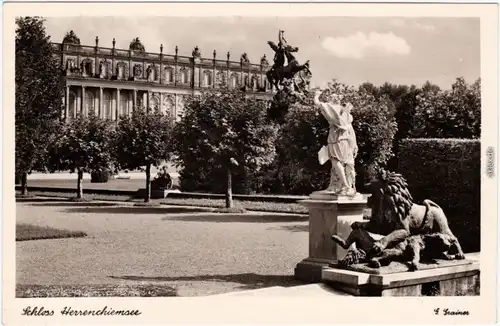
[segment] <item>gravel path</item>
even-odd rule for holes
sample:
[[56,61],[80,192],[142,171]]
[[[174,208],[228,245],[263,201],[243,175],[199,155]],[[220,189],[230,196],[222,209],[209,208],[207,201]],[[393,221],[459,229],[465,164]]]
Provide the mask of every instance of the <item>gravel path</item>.
[[122,205],[112,206],[90,206],[84,203],[17,203],[17,222],[87,232],[88,238],[78,238],[17,242],[17,284],[59,285],[64,284],[137,284],[154,283],[176,287],[179,296],[197,296],[270,286],[298,284],[292,280],[294,265],[307,256],[307,222],[300,221],[292,215],[281,214],[262,214],[233,216],[224,214],[198,213],[179,213],[178,207],[167,207],[163,209],[139,208]]

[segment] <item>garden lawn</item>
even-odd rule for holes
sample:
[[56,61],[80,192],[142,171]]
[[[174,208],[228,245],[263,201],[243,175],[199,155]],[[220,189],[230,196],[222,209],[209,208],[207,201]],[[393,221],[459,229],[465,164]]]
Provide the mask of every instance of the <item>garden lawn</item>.
[[[77,295],[95,295],[118,296],[122,293],[138,295],[172,296],[166,287],[174,288],[177,296],[198,296],[274,286],[293,286],[301,283],[293,279],[294,266],[308,255],[308,227],[307,216],[277,213],[218,214],[199,209],[186,209],[180,206],[140,207],[118,203],[103,205],[65,201],[53,202],[16,202],[16,223],[46,226],[57,229],[81,230],[90,236],[73,239],[58,239],[39,241],[16,241],[16,276],[17,292],[19,296],[49,295],[54,296]],[[163,292],[152,292],[155,286],[164,288]],[[112,292],[111,287],[127,286]]]
[[[297,203],[281,203],[271,202],[247,201],[234,199],[235,207],[239,207],[251,211],[302,214],[307,214],[308,212],[307,208]],[[166,205],[175,205],[200,207],[221,208],[225,207],[225,199],[174,198],[166,198],[164,199],[150,200],[154,203],[160,203]],[[144,199],[136,198],[132,198],[128,196],[116,195],[88,194],[84,193],[84,197],[87,199],[105,201],[117,201],[140,202]],[[31,191],[29,194],[50,197],[70,198],[75,196],[76,192],[51,192]],[[16,195],[21,192],[16,191]]]
[[73,238],[80,237],[84,237],[88,235],[85,232],[79,231],[73,231],[48,227],[40,226],[29,224],[20,223],[16,225],[16,241],[38,240],[43,239]]
[[28,285],[18,284],[16,287],[16,297],[21,298],[59,297],[161,297],[176,296],[176,289],[169,286],[163,286],[156,284],[139,284],[135,285],[115,284],[98,284],[88,285],[84,284],[80,285]]

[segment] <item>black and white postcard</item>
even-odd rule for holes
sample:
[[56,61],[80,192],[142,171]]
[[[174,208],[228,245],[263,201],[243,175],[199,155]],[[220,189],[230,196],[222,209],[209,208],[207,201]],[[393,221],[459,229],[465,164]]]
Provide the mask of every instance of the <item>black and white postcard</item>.
[[498,97],[498,4],[253,3],[33,3],[11,2],[4,4],[3,37],[3,321],[6,325],[92,323],[177,324],[241,323],[330,324],[365,323],[487,323],[496,322]]

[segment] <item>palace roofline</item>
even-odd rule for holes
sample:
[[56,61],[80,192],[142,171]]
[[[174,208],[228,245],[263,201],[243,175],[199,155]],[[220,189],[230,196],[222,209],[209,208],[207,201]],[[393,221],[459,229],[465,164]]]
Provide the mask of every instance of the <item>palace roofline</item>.
[[163,45],[160,46],[160,52],[151,52],[114,48],[115,41],[113,39],[113,47],[111,48],[98,46],[98,38],[96,38],[96,46],[80,45],[76,44],[51,42],[53,47],[57,52],[70,53],[81,55],[96,55],[108,57],[119,57],[133,59],[139,59],[143,60],[190,64],[194,63],[196,64],[234,68],[238,68],[254,70],[264,70],[268,68],[269,64],[265,54],[261,59],[261,64],[253,64],[247,59],[245,53],[240,56],[240,61],[231,61],[229,52],[226,53],[227,60],[221,60],[216,58],[216,51],[214,50],[212,58],[201,57],[198,47],[194,48],[192,56],[184,56],[178,55],[178,47],[175,48],[175,54],[163,54]]

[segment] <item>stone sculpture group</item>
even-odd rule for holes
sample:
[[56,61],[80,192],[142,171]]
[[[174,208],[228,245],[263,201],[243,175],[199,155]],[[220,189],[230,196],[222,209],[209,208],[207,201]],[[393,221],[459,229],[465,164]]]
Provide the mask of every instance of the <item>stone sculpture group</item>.
[[[332,235],[332,240],[346,250],[354,243],[357,247],[347,252],[347,256],[339,262],[346,266],[353,263],[368,263],[373,267],[386,265],[395,260],[408,262],[411,270],[417,269],[422,256],[431,259],[465,259],[464,254],[458,240],[449,228],[446,216],[441,208],[431,200],[424,200],[423,205],[414,203],[405,179],[400,174],[382,170],[373,181],[366,185],[371,194],[367,205],[371,210],[371,219],[361,222],[354,222],[351,226],[352,232],[345,241],[337,235]],[[340,94],[333,94],[328,101],[321,101],[323,90],[317,90],[314,95],[314,105],[328,122],[329,130],[327,141],[318,154],[319,164],[331,162],[330,182],[327,189],[319,192],[337,197],[353,198],[359,195],[355,187],[355,160],[358,150],[355,133],[352,124],[351,103],[344,104]],[[274,100],[301,101],[307,93],[311,74],[308,60],[304,65],[299,64],[294,55],[299,49],[288,44],[284,36],[284,30],[279,30],[278,44],[268,40],[269,46],[275,51],[274,64],[266,74],[269,82],[278,90]],[[450,250],[455,250],[456,254],[450,254]]]
[[[368,206],[372,212],[369,220],[361,222],[355,222],[350,226],[353,230],[345,242],[334,234],[332,238],[335,242],[343,247],[350,243],[355,243],[362,259],[353,263],[367,262],[376,268],[388,264],[392,261],[410,262],[410,269],[417,269],[421,258],[450,260],[455,259],[464,259],[465,257],[459,242],[449,227],[447,217],[440,206],[429,200],[424,200],[422,205],[414,203],[405,180],[400,174],[387,171],[380,171],[379,175],[371,182],[367,186],[371,194],[368,201]],[[380,240],[374,240],[372,234],[381,236]],[[455,250],[456,254],[449,254],[450,250]]]

